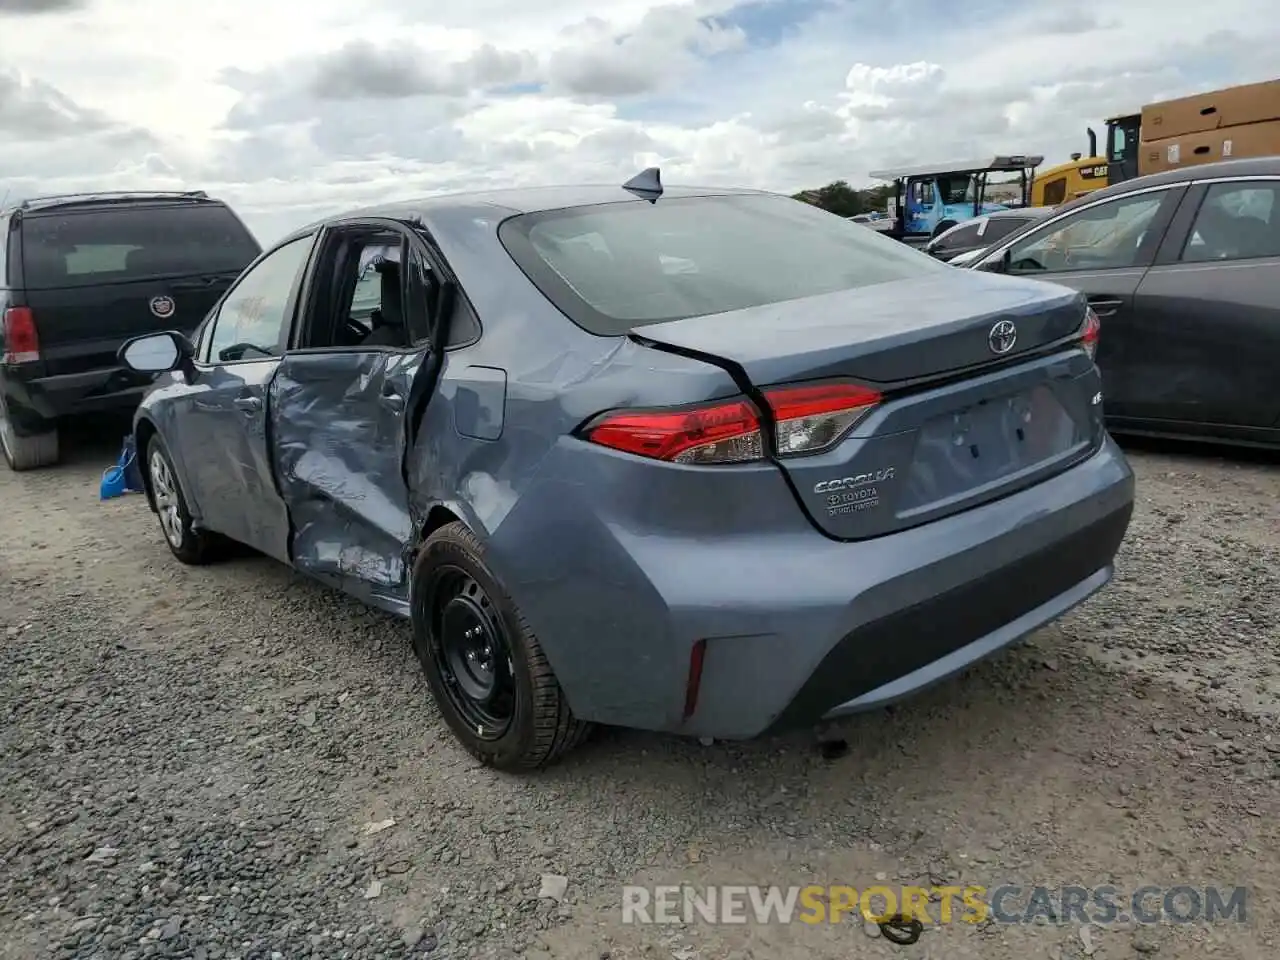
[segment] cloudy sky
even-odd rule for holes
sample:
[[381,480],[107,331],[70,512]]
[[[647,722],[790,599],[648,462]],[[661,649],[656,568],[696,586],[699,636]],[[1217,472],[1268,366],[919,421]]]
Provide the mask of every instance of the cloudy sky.
[[666,182],[755,186],[789,192],[843,178],[860,185],[876,167],[1012,152],[1038,153],[1055,163],[1086,147],[1085,127],[1156,98],[1280,76],[1274,53],[1280,40],[1275,0],[892,0],[614,0],[606,5],[577,0],[222,0],[206,5],[180,0],[0,0],[0,176],[11,200],[42,191],[200,187],[234,202],[264,243],[319,215],[383,199],[486,186],[572,181],[619,182],[647,164],[661,164]]

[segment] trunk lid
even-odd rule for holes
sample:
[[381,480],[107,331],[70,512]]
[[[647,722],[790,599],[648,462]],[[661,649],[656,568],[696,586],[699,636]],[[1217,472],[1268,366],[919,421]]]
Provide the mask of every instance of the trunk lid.
[[[1006,495],[1056,474],[1089,455],[1104,438],[1099,374],[1090,356],[1072,338],[1081,328],[1085,307],[1081,294],[1052,284],[984,274],[978,283],[968,283],[972,273],[957,271],[955,277],[886,284],[743,311],[637,327],[631,335],[654,347],[692,355],[728,368],[755,393],[769,386],[827,378],[850,378],[880,390],[885,397],[841,442],[819,453],[778,459],[800,506],[821,531],[841,539],[865,539],[916,526]],[[1017,334],[1008,346],[1008,323]],[[1063,340],[1061,350],[1044,349]]]
[[[920,379],[1024,354],[1069,335],[1080,327],[1085,302],[1079,292],[1044,283],[979,272],[957,272],[898,281],[744,310],[640,326],[631,331],[633,337],[736,364],[756,386],[835,376],[850,376],[869,383],[890,384]],[[1011,350],[1000,356],[988,344],[993,326],[1012,321],[1018,334]]]

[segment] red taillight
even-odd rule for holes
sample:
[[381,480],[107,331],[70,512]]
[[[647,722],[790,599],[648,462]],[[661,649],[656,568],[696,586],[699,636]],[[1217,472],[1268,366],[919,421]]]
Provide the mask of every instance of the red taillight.
[[687,678],[685,702],[683,712],[683,719],[688,720],[696,711],[702,676],[706,645],[705,639],[698,639],[691,650],[689,670]]
[[856,384],[830,383],[821,385],[784,387],[765,390],[765,396],[774,414],[777,432],[777,452],[779,456],[811,453],[827,448],[839,440],[881,400],[879,392]]
[[589,440],[614,449],[647,457],[681,463],[733,463],[760,459],[762,455],[759,416],[754,406],[746,399],[676,411],[625,411],[607,414],[585,432]]
[[1085,318],[1081,330],[1081,341],[1086,351],[1091,358],[1096,358],[1098,343],[1100,335],[1100,321],[1095,311],[1090,306],[1086,311]]
[[40,360],[38,336],[32,311],[26,307],[11,307],[5,311],[3,319],[4,347],[3,362],[11,364],[33,362]]
[[[622,411],[604,414],[584,431],[588,440],[617,450],[672,462],[692,464],[725,464],[755,461],[765,457],[759,412],[749,400],[741,399],[671,411]],[[831,383],[773,388],[763,391],[776,425],[778,457],[818,452],[836,443],[882,399],[880,393],[855,384]]]

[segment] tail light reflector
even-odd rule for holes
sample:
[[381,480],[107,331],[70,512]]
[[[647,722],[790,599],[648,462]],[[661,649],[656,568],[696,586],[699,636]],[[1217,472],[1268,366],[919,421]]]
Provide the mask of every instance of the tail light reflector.
[[683,712],[683,719],[688,720],[696,711],[702,676],[705,657],[706,645],[705,639],[698,639],[691,650],[689,670],[687,680],[685,702]]
[[876,391],[855,384],[831,383],[822,385],[782,387],[764,391],[774,416],[777,432],[777,452],[780,457],[797,454],[813,453],[834,445],[860,420],[881,401],[881,395]]
[[[758,461],[765,456],[760,414],[755,405],[745,398],[668,411],[619,411],[603,414],[585,428],[586,439],[619,451],[684,464],[725,464]],[[815,453],[834,445],[882,399],[878,392],[856,384],[828,383],[771,388],[763,392],[776,426],[778,457]]]
[[40,358],[38,336],[32,311],[26,307],[10,307],[5,312],[3,318],[4,349],[3,362],[10,364],[37,362]]
[[1081,330],[1081,341],[1086,351],[1091,358],[1096,358],[1098,343],[1100,335],[1100,320],[1093,308],[1087,307],[1085,317]]

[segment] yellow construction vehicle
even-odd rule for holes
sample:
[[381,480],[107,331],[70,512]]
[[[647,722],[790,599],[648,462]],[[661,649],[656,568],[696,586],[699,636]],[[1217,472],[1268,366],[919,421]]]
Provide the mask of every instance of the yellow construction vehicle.
[[1100,155],[1094,130],[1089,129],[1089,156],[1073,154],[1070,161],[1038,172],[1031,186],[1032,206],[1053,206],[1103,187],[1152,173],[1226,159],[1280,154],[1280,79],[1259,83],[1240,85],[1177,99],[1148,104],[1139,112],[1107,118],[1105,150]]
[[1076,197],[1108,185],[1108,159],[1097,154],[1097,138],[1093,129],[1087,129],[1090,149],[1088,156],[1084,157],[1079,153],[1072,153],[1070,161],[1050,167],[1038,172],[1032,184],[1030,200],[1030,206],[1055,206]]

